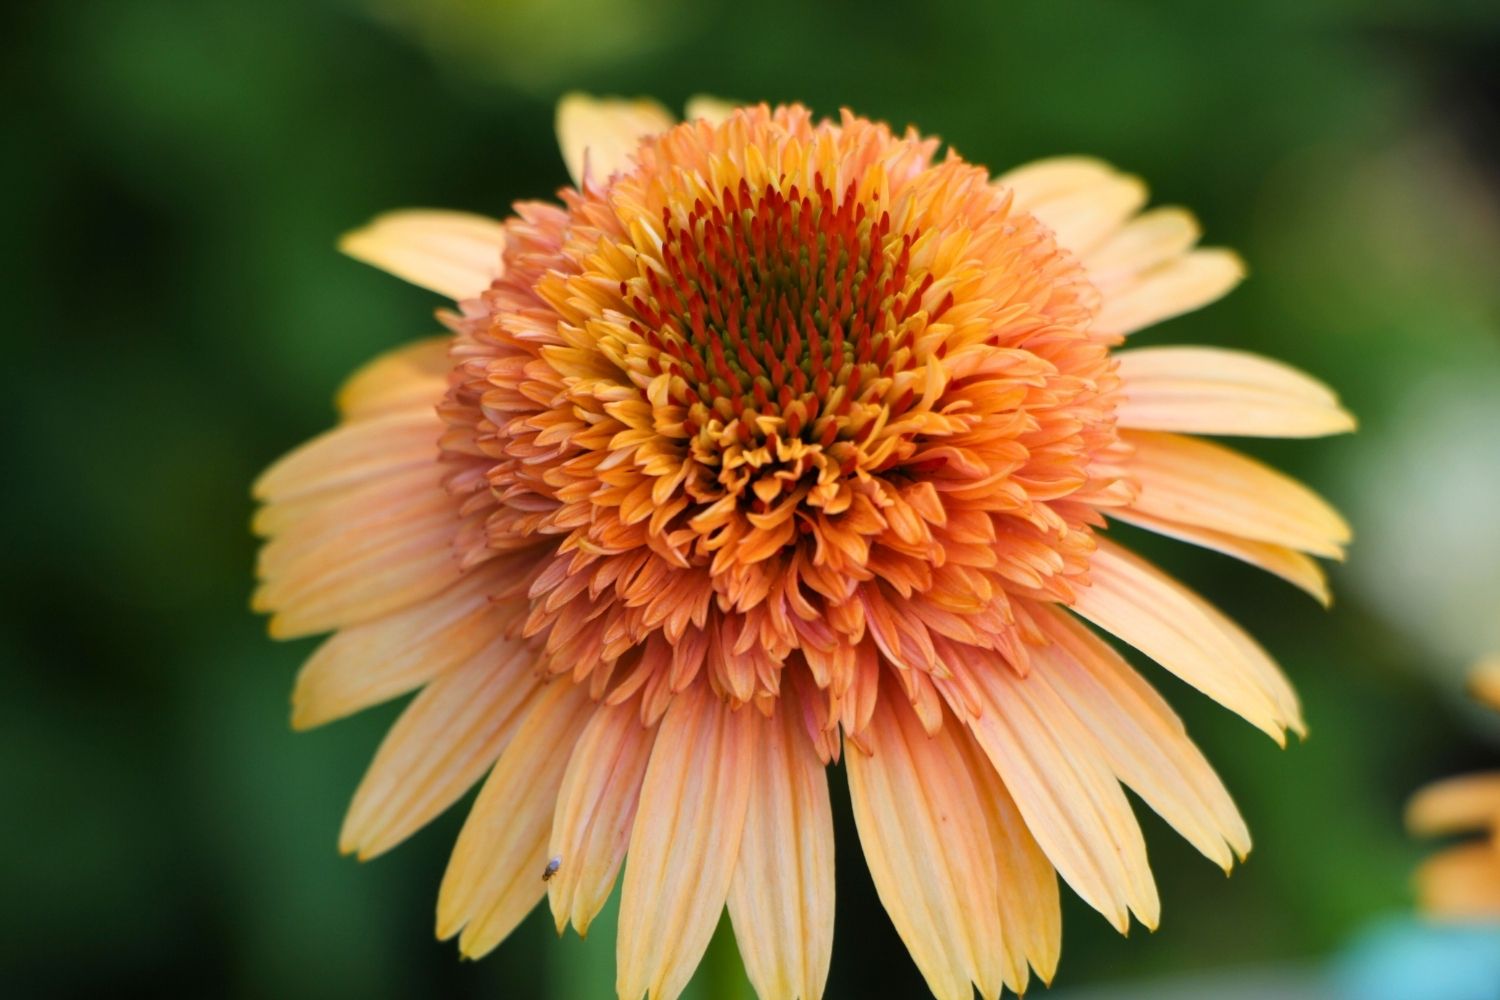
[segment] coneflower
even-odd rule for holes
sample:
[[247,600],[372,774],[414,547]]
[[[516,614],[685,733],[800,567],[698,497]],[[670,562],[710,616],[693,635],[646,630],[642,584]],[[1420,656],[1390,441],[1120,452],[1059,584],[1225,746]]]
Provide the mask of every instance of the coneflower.
[[396,212],[345,238],[346,252],[456,300],[447,335],[377,358],[342,390],[340,426],[276,463],[256,484],[264,546],[256,603],[281,638],[333,631],[297,680],[293,723],[311,727],[420,687],[361,783],[342,832],[342,849],[367,858],[393,847],[485,778],[439,891],[437,932],[474,957],[496,947],[545,894],[558,924],[586,931],[624,868],[617,961],[619,995],[674,998],[691,977],[726,902],[750,980],[763,998],[821,996],[834,935],[834,847],[825,766],[844,758],[861,845],[882,902],[934,994],[959,999],[1052,978],[1061,941],[1057,874],[1118,928],[1157,924],[1159,902],[1125,784],[1226,871],[1251,847],[1246,824],[1164,700],[1084,621],[1115,635],[1278,739],[1302,726],[1294,691],[1260,646],[1203,600],[1104,536],[1109,517],[1219,550],[1275,572],[1326,601],[1324,576],[1308,554],[1339,558],[1348,533],[1339,516],[1306,488],[1238,453],[1189,434],[1319,436],[1354,426],[1327,387],[1278,363],[1232,350],[1172,347],[1117,350],[1128,334],[1221,297],[1242,275],[1233,253],[1199,248],[1193,217],[1172,207],[1143,213],[1144,185],[1092,159],[1051,159],[994,178],[926,138],[853,116],[819,122],[803,107],[694,105],[678,126],[657,105],[572,98],[559,109],[559,137],[576,183],[554,203],[521,203],[505,222],[446,212]]

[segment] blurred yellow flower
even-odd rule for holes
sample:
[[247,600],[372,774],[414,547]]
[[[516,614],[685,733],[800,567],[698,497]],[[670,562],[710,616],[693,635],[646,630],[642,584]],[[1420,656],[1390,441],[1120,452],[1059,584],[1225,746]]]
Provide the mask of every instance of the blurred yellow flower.
[[[1407,828],[1422,837],[1480,833],[1483,837],[1444,849],[1420,865],[1415,877],[1419,908],[1433,916],[1458,919],[1500,919],[1500,770],[1447,778],[1425,787],[1412,798],[1407,808]],[[1481,663],[1471,674],[1471,692],[1482,703],[1500,712],[1500,656]]]
[[692,975],[726,902],[750,980],[763,998],[822,995],[834,923],[833,829],[824,767],[844,756],[859,837],[880,898],[934,994],[962,999],[1052,978],[1061,942],[1057,874],[1123,932],[1134,917],[1154,928],[1160,905],[1126,784],[1226,872],[1251,844],[1232,799],[1166,703],[1084,620],[1114,634],[1278,739],[1303,726],[1293,689],[1258,645],[1204,600],[1102,535],[1107,516],[1218,550],[1279,574],[1326,602],[1317,556],[1340,558],[1349,532],[1338,514],[1305,487],[1198,434],[1310,437],[1353,428],[1328,388],[1282,364],[1236,351],[1182,346],[1118,350],[1126,335],[1219,298],[1242,277],[1233,253],[1198,248],[1194,218],[1175,207],[1143,212],[1145,186],[1093,159],[1057,158],[993,178],[927,139],[848,114],[821,122],[803,108],[694,103],[680,126],[657,104],[569,98],[559,108],[559,137],[576,185],[501,222],[451,212],[396,212],[345,238],[346,252],[458,301],[445,336],[395,351],[358,372],[340,394],[341,426],[286,456],[257,481],[263,547],[256,600],[278,637],[335,632],[302,670],[293,721],[310,727],[420,687],[378,753],[349,810],[341,846],[366,858],[390,849],[487,776],[441,884],[437,931],[471,957],[489,952],[545,894],[558,925],[586,931],[624,868],[617,958],[619,995],[675,998]]

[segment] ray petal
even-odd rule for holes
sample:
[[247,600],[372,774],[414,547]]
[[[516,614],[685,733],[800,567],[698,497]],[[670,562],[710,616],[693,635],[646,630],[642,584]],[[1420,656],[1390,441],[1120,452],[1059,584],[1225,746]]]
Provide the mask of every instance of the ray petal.
[[349,256],[455,301],[479,296],[502,272],[502,254],[505,244],[505,231],[502,223],[484,216],[456,211],[412,209],[384,214],[341,238],[339,248]]
[[1351,533],[1346,522],[1327,502],[1302,484],[1240,453],[1200,439],[1158,432],[1130,431],[1121,435],[1135,452],[1125,464],[1129,476],[1140,486],[1130,508],[1150,516],[1333,558],[1341,558]]
[[754,786],[736,868],[729,892],[728,907],[748,977],[761,1000],[819,1000],[823,993],[832,953],[835,896],[833,823],[824,766],[804,726],[799,704],[786,693],[754,749]]
[[846,742],[845,757],[854,816],[867,863],[879,897],[933,994],[941,1000],[968,1000],[976,984],[984,997],[997,997],[1004,976],[998,874],[986,816],[952,728],[959,723],[952,719],[930,737],[901,690],[887,679],[859,742]]
[[462,829],[442,881],[437,908],[437,936],[443,940],[460,933],[459,949],[467,957],[479,957],[496,947],[544,895],[547,840],[559,790],[572,747],[596,708],[582,687],[559,681],[544,687],[487,778]]
[[629,849],[621,899],[617,951],[617,993],[624,1000],[637,1000],[649,992],[652,1000],[677,1000],[707,947],[728,894],[750,801],[754,744],[762,738],[762,718],[754,708],[732,709],[701,682],[674,698],[662,720],[645,777]]
[[602,184],[613,174],[628,167],[641,139],[667,130],[675,124],[674,116],[658,103],[648,100],[598,99],[577,92],[562,97],[557,110],[556,129],[561,150],[570,175],[579,187]]
[[434,818],[466,792],[496,760],[524,718],[538,680],[527,672],[533,653],[519,642],[499,638],[482,648],[470,660],[433,681],[410,704],[386,736],[355,795],[340,835],[340,850],[367,860],[393,847]]
[[1159,664],[1284,744],[1286,728],[1303,731],[1299,705],[1290,684],[1262,649],[1237,626],[1201,598],[1142,559],[1102,538],[1091,560],[1091,585],[1080,590],[1071,607],[1075,612],[1156,660]]
[[558,870],[548,882],[549,901],[559,933],[570,920],[580,935],[584,935],[611,892],[628,845],[642,785],[656,733],[641,724],[639,704],[634,700],[616,705],[601,705],[575,745],[558,797],[547,858],[559,860]]

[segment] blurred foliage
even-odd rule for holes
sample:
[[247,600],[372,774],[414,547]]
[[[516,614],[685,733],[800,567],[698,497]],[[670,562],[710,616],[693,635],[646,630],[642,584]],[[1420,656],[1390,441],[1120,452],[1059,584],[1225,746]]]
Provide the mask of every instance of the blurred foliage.
[[[694,92],[807,103],[917,125],[996,169],[1042,155],[1087,151],[1147,177],[1158,200],[1193,206],[1211,241],[1240,248],[1253,277],[1227,300],[1144,337],[1241,346],[1293,361],[1336,385],[1364,423],[1354,439],[1246,445],[1312,482],[1353,515],[1358,539],[1330,615],[1287,587],[1219,557],[1122,531],[1245,623],[1282,660],[1304,695],[1313,737],[1284,751],[1150,667],[1225,777],[1256,833],[1256,853],[1228,882],[1150,815],[1144,818],[1165,906],[1161,932],[1122,940],[1075,900],[1068,902],[1061,987],[1319,961],[1376,918],[1408,907],[1407,874],[1420,850],[1399,829],[1403,797],[1424,780],[1494,759],[1497,739],[1458,706],[1456,676],[1467,657],[1500,640],[1500,403],[1500,191],[1495,187],[1500,13],[1493,4],[1274,0],[1250,5],[1062,0],[1050,4],[769,2],[384,0],[90,0],[9,8],[3,33],[7,353],[0,377],[16,434],[0,500],[8,529],[0,646],[10,687],[0,705],[0,772],[8,819],[0,828],[0,992],[13,996],[185,991],[229,996],[607,996],[613,981],[613,915],[586,940],[557,941],[540,913],[483,963],[462,963],[431,935],[435,891],[462,807],[389,856],[362,868],[333,850],[342,809],[396,705],[306,736],[287,730],[286,692],[311,642],[274,646],[246,608],[253,557],[247,483],[271,458],[329,424],[332,389],[363,358],[432,329],[433,298],[335,255],[333,237],[387,207],[440,204],[503,215],[512,199],[546,196],[567,180],[550,134],[555,97],[567,89],[657,96],[676,106]],[[830,996],[918,995],[921,984],[874,897],[835,771],[840,850],[838,927]],[[726,923],[694,988],[699,998],[747,994]]]

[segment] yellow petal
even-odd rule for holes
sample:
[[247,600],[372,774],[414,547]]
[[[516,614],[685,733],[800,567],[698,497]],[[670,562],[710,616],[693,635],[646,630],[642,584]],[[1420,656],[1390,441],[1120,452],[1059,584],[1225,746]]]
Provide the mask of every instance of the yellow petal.
[[338,394],[337,403],[341,416],[351,421],[396,411],[434,406],[443,399],[447,386],[447,374],[452,366],[448,354],[454,338],[447,336],[437,336],[413,342],[379,356],[362,367],[344,383]]
[[507,619],[493,613],[488,595],[502,583],[484,566],[437,595],[390,616],[343,629],[322,644],[300,670],[292,699],[294,728],[305,729],[331,721],[405,693],[467,660],[501,632]]
[[497,637],[465,663],[435,679],[410,704],[386,736],[355,795],[340,834],[340,851],[359,854],[361,861],[379,855],[425,825],[463,795],[495,761],[519,725],[539,680],[529,668],[534,654],[520,642]]
[[1415,879],[1420,908],[1431,915],[1451,919],[1472,920],[1476,919],[1491,920],[1500,918],[1500,851],[1490,842],[1460,845],[1443,851],[1426,861],[1417,871]]
[[1003,977],[998,876],[986,818],[964,757],[953,736],[954,719],[930,737],[898,686],[887,681],[882,687],[868,726],[861,732],[859,744],[846,742],[845,757],[853,813],[868,867],[882,903],[933,994],[941,1000],[969,1000],[975,983],[984,997],[997,997]]
[[1322,383],[1289,366],[1245,352],[1209,347],[1154,347],[1117,352],[1125,394],[1115,413],[1121,427],[1208,434],[1278,437],[1311,437],[1353,431],[1355,419],[1341,407],[1335,394]]
[[1204,306],[1223,296],[1243,279],[1246,270],[1240,257],[1228,250],[1214,248],[1196,250],[1171,259],[1107,290],[1102,307],[1094,323],[1094,329],[1106,333],[1123,335]]
[[1091,585],[1080,590],[1071,609],[1146,654],[1171,672],[1264,731],[1284,746],[1286,728],[1304,732],[1297,697],[1281,672],[1260,647],[1236,625],[1202,599],[1143,560],[1102,538],[1091,560]]
[[1199,240],[1200,230],[1194,215],[1179,207],[1161,207],[1141,214],[1127,223],[1106,240],[1086,254],[1083,259],[1091,281],[1102,289],[1107,289],[1142,272],[1167,262],[1189,250]]
[[1500,657],[1491,657],[1479,663],[1470,674],[1469,687],[1471,694],[1485,705],[1500,711]]
[[349,488],[423,464],[435,466],[439,458],[438,439],[444,429],[441,420],[429,407],[394,412],[334,428],[310,440],[274,463],[258,478],[252,489],[255,498],[277,503],[300,498],[325,490]]
[[656,733],[641,724],[639,703],[630,701],[619,705],[600,705],[573,749],[557,800],[547,857],[560,860],[558,870],[548,882],[549,901],[560,934],[570,919],[581,936],[608,899],[625,854],[636,815],[638,799]]
[[746,972],[760,1000],[818,1000],[822,997],[831,959],[835,902],[833,825],[824,766],[804,727],[800,706],[785,693],[761,739],[753,748],[753,787],[736,869],[729,888],[728,907]]
[[502,254],[506,240],[503,224],[482,215],[442,210],[405,210],[381,215],[362,228],[347,233],[338,245],[345,254],[385,271],[397,277],[455,300],[463,300],[480,295],[502,272]]
[[1002,945],[1005,961],[1005,985],[1018,995],[1024,993],[1029,979],[1028,961],[1043,981],[1050,984],[1056,970],[1061,948],[1061,908],[1056,871],[1032,835],[1014,801],[989,760],[969,733],[954,726],[954,739],[963,752],[985,815],[997,868]]
[[460,932],[459,949],[465,957],[479,957],[496,947],[544,895],[547,840],[557,795],[572,748],[596,707],[582,686],[557,681],[543,688],[491,772],[473,806],[456,843],[439,892],[437,935],[444,940]]
[[1197,849],[1228,872],[1237,856],[1243,859],[1251,848],[1248,829],[1223,784],[1166,703],[1120,656],[1079,622],[1058,611],[1042,609],[1037,620],[1054,640],[1052,645],[1031,648],[1032,678],[1050,685],[1092,733],[1115,774]]
[[677,1000],[707,947],[726,899],[739,850],[751,789],[752,748],[762,737],[762,718],[753,707],[732,710],[701,682],[674,698],[662,720],[641,793],[621,895],[617,949],[617,994],[624,1000],[638,1000],[649,991],[652,1000]]
[[600,99],[572,92],[561,99],[557,108],[556,129],[561,150],[571,177],[579,187],[603,184],[611,175],[629,168],[632,157],[642,139],[665,131],[675,124],[675,117],[657,102],[649,100]]
[[1326,608],[1330,606],[1332,598],[1325,573],[1315,561],[1302,553],[1286,547],[1252,540],[1202,527],[1184,524],[1125,508],[1110,508],[1107,514],[1114,519],[1228,555],[1281,577],[1309,594]]
[[1427,785],[1412,798],[1406,810],[1406,825],[1412,833],[1422,836],[1439,836],[1491,828],[1500,831],[1500,771],[1452,777]]
[[1003,665],[978,664],[973,672],[984,710],[969,723],[973,736],[999,774],[1031,832],[1059,874],[1084,901],[1104,915],[1122,934],[1128,930],[1130,912],[1151,929],[1159,920],[1159,903],[1141,832],[1120,784],[1108,766],[1093,735],[1054,690],[1034,677],[1021,678]]
[[1327,502],[1300,483],[1240,453],[1203,440],[1159,432],[1131,431],[1121,434],[1135,452],[1125,464],[1128,474],[1141,488],[1129,508],[1149,516],[1339,559],[1351,535],[1347,523]]
[[705,95],[695,95],[688,100],[685,109],[685,120],[704,120],[715,126],[730,116],[740,105],[718,98]]

